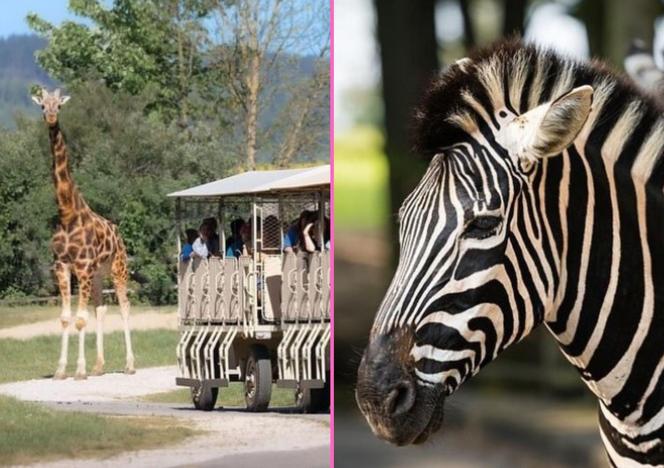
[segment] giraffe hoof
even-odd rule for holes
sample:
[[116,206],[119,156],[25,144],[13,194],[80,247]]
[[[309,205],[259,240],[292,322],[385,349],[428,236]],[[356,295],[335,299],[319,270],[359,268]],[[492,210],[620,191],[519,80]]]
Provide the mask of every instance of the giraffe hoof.
[[132,375],[136,373],[136,370],[132,367],[126,367],[124,371],[124,373],[128,375]]
[[67,377],[65,372],[63,371],[56,371],[56,372],[53,377],[53,380],[65,380]]
[[87,378],[87,376],[85,372],[77,372],[75,375],[75,380],[86,380]]
[[86,326],[86,322],[85,318],[79,317],[77,317],[75,322],[75,326],[78,331],[80,331]]
[[95,376],[99,376],[104,375],[104,366],[102,365],[97,364],[93,369],[91,375]]

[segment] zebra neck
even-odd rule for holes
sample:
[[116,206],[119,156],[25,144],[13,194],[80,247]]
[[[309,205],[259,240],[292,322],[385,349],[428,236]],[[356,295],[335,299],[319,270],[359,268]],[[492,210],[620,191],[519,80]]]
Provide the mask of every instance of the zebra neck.
[[622,106],[623,112],[597,117],[601,123],[587,132],[559,158],[547,161],[544,170],[542,193],[551,195],[543,204],[546,208],[543,218],[551,229],[551,247],[557,254],[558,283],[554,293],[552,310],[546,317],[546,324],[557,340],[565,356],[579,371],[584,382],[600,400],[603,435],[620,456],[633,452],[649,452],[655,445],[661,450],[661,441],[646,437],[644,433],[656,433],[664,439],[664,341],[661,334],[664,329],[664,181],[664,126],[661,120],[636,111],[633,106]]

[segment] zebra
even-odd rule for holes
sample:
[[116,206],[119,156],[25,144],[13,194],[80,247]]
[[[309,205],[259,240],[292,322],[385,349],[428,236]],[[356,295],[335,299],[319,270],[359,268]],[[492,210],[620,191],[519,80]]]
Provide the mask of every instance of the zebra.
[[432,160],[420,182],[399,208],[399,264],[374,321],[358,371],[355,400],[376,436],[397,445],[422,443],[443,425],[445,399],[511,344],[520,341],[541,323],[549,329],[563,353],[598,400],[599,432],[611,463],[621,467],[664,465],[664,202],[664,119],[656,101],[641,92],[632,82],[598,62],[579,62],[519,41],[505,41],[457,62],[434,81],[415,114],[416,151]]

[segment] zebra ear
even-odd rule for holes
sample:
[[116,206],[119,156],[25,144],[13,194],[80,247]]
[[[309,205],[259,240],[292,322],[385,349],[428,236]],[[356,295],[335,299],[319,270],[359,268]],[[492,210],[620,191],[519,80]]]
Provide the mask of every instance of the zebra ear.
[[527,162],[533,162],[539,159],[554,156],[572,144],[586,121],[591,109],[593,89],[591,86],[585,85],[576,88],[564,95],[551,102],[543,104],[523,114],[516,117],[501,129],[497,136],[497,141],[512,155]]
[[552,102],[544,114],[534,139],[531,150],[536,158],[555,156],[572,144],[584,125],[591,110],[593,91],[591,86],[585,85],[576,88]]

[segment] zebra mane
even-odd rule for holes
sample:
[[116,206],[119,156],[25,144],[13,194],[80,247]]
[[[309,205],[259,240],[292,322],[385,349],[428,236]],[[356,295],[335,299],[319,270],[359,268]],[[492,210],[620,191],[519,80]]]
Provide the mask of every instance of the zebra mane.
[[654,99],[646,94],[624,75],[616,72],[600,61],[581,62],[515,39],[510,39],[498,43],[491,47],[478,50],[467,59],[462,60],[451,66],[432,82],[414,116],[414,147],[417,153],[430,158],[445,147],[467,140],[468,136],[479,130],[490,120],[495,123],[494,111],[501,108],[507,108],[519,114],[560,96],[574,88],[583,85],[591,85],[594,89],[593,107],[597,110],[590,127],[600,126],[606,119],[604,113],[621,114],[630,104],[642,114],[651,117],[654,121],[664,112],[664,108]]

